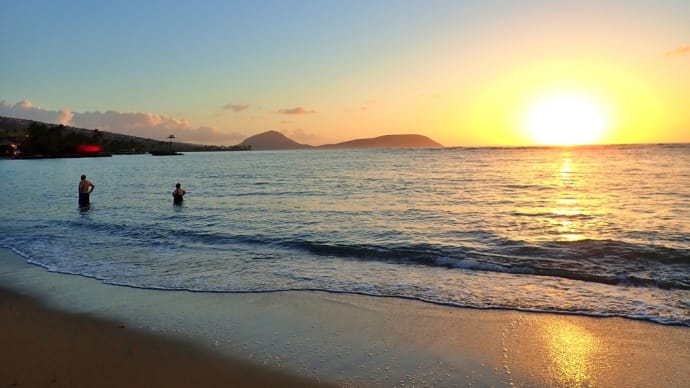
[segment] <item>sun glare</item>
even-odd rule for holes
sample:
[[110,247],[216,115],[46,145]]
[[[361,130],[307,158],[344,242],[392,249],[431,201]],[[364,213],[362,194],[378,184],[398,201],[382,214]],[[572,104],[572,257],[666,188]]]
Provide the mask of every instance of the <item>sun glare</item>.
[[547,95],[535,100],[528,108],[524,114],[523,123],[524,131],[535,141],[543,145],[577,145],[594,143],[601,139],[610,124],[610,119],[603,105],[592,96],[579,93],[560,93]]

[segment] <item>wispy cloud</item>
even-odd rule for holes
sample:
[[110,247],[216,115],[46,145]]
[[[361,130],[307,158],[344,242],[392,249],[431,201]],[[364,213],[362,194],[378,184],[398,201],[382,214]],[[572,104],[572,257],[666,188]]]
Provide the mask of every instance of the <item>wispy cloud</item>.
[[672,50],[668,51],[663,54],[663,57],[668,58],[680,56],[690,55],[690,45],[683,45],[685,46],[680,46]]
[[313,114],[318,113],[314,110],[309,109],[302,107],[296,107],[294,108],[278,109],[277,113],[289,115],[300,115]]
[[250,105],[244,104],[226,104],[222,107],[224,111],[225,110],[230,110],[234,112],[240,112],[248,109]]
[[5,101],[0,101],[0,115],[52,123],[58,123],[71,126],[90,129],[97,128],[101,130],[154,139],[164,139],[171,134],[175,134],[177,141],[206,144],[237,144],[247,136],[239,133],[228,133],[212,127],[193,127],[187,120],[148,112],[122,112],[111,110],[103,112],[97,111],[80,113],[72,111],[68,108],[57,110],[52,110],[36,107],[28,100],[24,100],[13,105]]
[[377,100],[368,100],[363,103],[357,107],[356,108],[352,108],[352,107],[344,109],[344,112],[349,113],[357,112],[364,113],[368,112],[369,111],[375,107],[373,106],[381,105],[382,103],[381,101]]

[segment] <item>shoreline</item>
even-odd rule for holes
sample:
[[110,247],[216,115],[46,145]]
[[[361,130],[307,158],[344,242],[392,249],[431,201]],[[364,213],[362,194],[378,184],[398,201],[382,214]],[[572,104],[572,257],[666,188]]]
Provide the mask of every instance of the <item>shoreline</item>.
[[[346,386],[448,386],[459,385],[504,386],[515,385],[602,386],[681,386],[690,380],[690,328],[619,318],[606,318],[499,310],[481,310],[437,305],[411,300],[313,292],[297,292],[233,294],[145,290],[104,284],[94,279],[48,272],[5,248],[0,248],[0,283],[7,292],[0,291],[4,343],[12,344],[0,361],[14,368],[2,371],[0,385],[50,385],[54,378],[57,384],[78,385],[81,378],[90,378],[88,386],[132,385],[134,375],[141,384],[164,381],[190,386],[184,380],[187,366],[209,379],[194,381],[197,386],[227,385],[227,377],[236,385],[303,386],[307,384],[331,383]],[[131,377],[122,385],[100,378],[96,365],[110,365],[115,378]],[[276,377],[273,383],[254,383],[245,378]],[[17,355],[45,355],[46,362],[35,362]],[[23,320],[15,313],[35,309],[33,319]],[[52,321],[69,322],[73,329],[57,330]],[[173,361],[162,369],[160,354],[170,355]],[[225,375],[233,370],[250,371],[244,377]],[[80,356],[69,350],[77,347],[90,350]],[[143,347],[142,353],[134,354],[125,350]],[[27,383],[24,378],[35,378],[34,384]],[[116,353],[123,357],[114,361]],[[85,359],[91,366],[81,365]]]

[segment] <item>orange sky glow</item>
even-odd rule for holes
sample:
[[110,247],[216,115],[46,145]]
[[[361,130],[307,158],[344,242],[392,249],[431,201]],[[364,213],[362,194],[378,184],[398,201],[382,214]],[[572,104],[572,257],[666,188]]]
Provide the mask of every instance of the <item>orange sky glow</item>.
[[[39,9],[16,3],[0,17],[0,33],[8,37],[10,53],[0,73],[0,115],[40,120],[156,138],[174,133],[178,140],[210,144],[237,144],[246,137],[268,130],[278,130],[299,142],[315,145],[389,134],[419,133],[448,146],[521,146],[525,145],[690,142],[690,23],[690,3],[670,0],[659,2],[579,2],[571,4],[531,1],[515,4],[385,1],[364,5],[282,3],[260,4],[232,3],[201,6],[182,3],[157,10],[158,5],[124,1],[120,6],[75,7],[76,13],[50,3]],[[43,31],[58,16],[66,29]],[[165,20],[151,20],[144,15],[164,12]],[[30,22],[38,27],[27,32],[21,25]]]

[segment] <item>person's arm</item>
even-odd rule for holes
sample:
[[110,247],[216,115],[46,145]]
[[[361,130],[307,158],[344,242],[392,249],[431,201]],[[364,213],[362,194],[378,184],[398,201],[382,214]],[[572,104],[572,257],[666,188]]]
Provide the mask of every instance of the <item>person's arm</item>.
[[90,189],[89,193],[90,193],[95,189],[95,185],[91,182],[89,182]]

